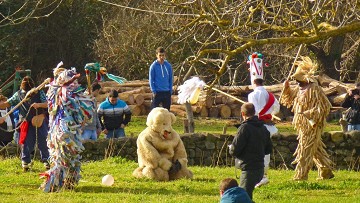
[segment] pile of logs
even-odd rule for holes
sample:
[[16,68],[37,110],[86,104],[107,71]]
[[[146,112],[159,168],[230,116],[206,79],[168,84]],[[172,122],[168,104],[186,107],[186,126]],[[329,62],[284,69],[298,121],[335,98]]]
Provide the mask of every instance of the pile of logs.
[[[119,84],[113,81],[101,82],[102,89],[96,101],[100,102],[104,101],[108,94],[107,93],[112,89],[116,89],[119,93],[119,98],[127,103],[135,116],[146,115],[150,112],[150,108],[152,96],[149,85],[148,80],[138,80],[134,81],[129,81],[124,84]],[[214,91],[210,95],[207,95],[207,89],[201,93],[199,101],[194,105],[192,105],[194,116],[203,117],[227,118],[234,117],[241,117],[240,108],[242,103],[234,99]],[[354,88],[354,84],[344,84],[325,75],[319,75],[318,78],[319,83],[328,97],[334,107],[339,107],[344,99],[348,89]],[[245,102],[247,101],[247,96],[254,88],[250,85],[243,86],[216,86],[216,88],[231,95],[236,97]],[[172,97],[171,111],[177,115],[185,117],[186,116],[185,105],[181,105],[177,103],[178,98],[177,95],[176,86],[174,86],[174,90]],[[281,83],[268,86],[264,86],[268,91],[273,93],[279,99],[283,86]],[[290,86],[296,86],[296,82],[290,82]]]

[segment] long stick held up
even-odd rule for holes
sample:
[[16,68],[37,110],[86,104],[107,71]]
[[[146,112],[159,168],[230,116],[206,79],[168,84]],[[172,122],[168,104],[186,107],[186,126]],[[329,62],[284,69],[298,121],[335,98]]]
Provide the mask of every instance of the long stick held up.
[[46,84],[50,83],[51,78],[47,78],[45,81],[35,88],[31,89],[26,95],[24,99],[22,100],[15,106],[2,117],[6,117],[8,116],[14,111],[21,105],[30,98],[27,98],[34,92],[36,92],[43,88]]
[[[286,79],[287,80],[289,80],[292,74],[293,70],[295,67],[295,63],[297,60],[300,54],[303,47],[303,44],[301,44],[298,51],[296,55],[293,63],[289,73]],[[285,88],[283,86],[279,99],[280,102]]]

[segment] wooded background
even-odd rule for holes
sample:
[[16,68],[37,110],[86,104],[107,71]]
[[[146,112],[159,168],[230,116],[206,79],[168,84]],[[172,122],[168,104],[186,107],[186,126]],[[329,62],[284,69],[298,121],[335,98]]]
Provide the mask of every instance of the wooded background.
[[200,75],[208,84],[219,85],[245,85],[250,83],[246,63],[248,55],[255,51],[261,52],[265,57],[265,62],[270,64],[266,71],[266,85],[282,82],[287,76],[300,44],[305,44],[300,55],[309,55],[320,64],[319,71],[339,81],[353,82],[359,79],[360,45],[360,4],[358,0],[246,0],[242,1],[232,0],[161,0],[114,0],[110,1],[96,0],[13,0],[9,1],[0,1],[0,58],[1,78],[2,82],[11,75],[16,67],[32,70],[32,75],[38,82],[52,75],[52,69],[62,60],[67,68],[76,67],[81,73],[85,64],[91,62],[100,62],[109,72],[131,80],[148,78],[149,65],[155,60],[155,49],[159,46],[165,47],[168,53],[167,58],[173,65],[179,84],[192,75]]

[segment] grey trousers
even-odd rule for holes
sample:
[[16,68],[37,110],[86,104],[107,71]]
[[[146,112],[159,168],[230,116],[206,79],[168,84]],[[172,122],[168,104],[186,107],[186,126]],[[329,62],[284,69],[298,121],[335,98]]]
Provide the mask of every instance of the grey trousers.
[[264,168],[259,169],[244,171],[241,172],[240,181],[240,182],[239,186],[245,189],[251,199],[252,199],[252,194],[256,184],[260,182],[264,174]]

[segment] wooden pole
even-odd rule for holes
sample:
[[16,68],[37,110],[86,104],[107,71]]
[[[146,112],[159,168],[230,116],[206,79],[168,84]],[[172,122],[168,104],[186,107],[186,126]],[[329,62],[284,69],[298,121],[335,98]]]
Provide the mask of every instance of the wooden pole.
[[8,116],[21,105],[26,101],[28,100],[29,95],[30,95],[34,92],[36,92],[43,88],[44,86],[50,82],[50,78],[47,78],[45,81],[35,88],[31,89],[26,95],[24,99],[22,100],[15,106],[3,116],[4,118]]
[[[236,100],[237,101],[241,102],[243,104],[247,102],[241,100],[236,97],[233,96],[218,89],[213,87],[208,86],[210,85],[206,85],[204,86],[212,89],[213,89],[213,90],[225,95]],[[280,121],[282,120],[278,117],[274,115],[272,115],[273,118]]]
[[[301,44],[295,58],[289,73],[286,80],[289,80],[292,74],[293,70],[295,66],[295,63],[297,60],[303,47],[303,44]],[[283,87],[279,98],[279,102],[280,102],[285,88]]]

